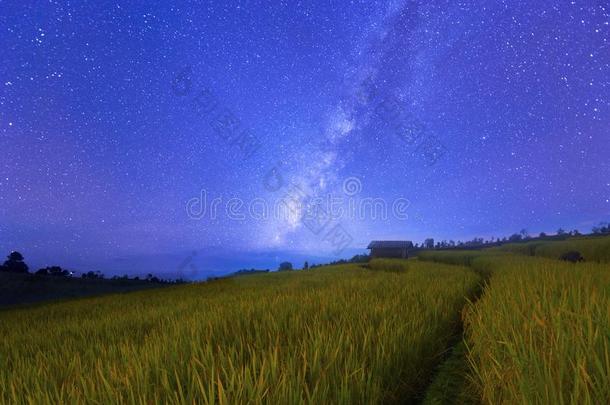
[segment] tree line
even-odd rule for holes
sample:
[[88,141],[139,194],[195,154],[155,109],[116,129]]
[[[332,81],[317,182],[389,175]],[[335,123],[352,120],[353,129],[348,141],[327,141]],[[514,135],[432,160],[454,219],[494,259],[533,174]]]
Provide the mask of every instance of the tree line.
[[[426,238],[421,244],[417,243],[413,244],[415,249],[436,249],[459,248],[475,247],[499,245],[506,243],[511,243],[534,240],[562,240],[571,237],[584,235],[576,229],[571,231],[559,228],[554,235],[542,232],[535,236],[530,235],[526,228],[509,236],[500,238],[491,237],[490,239],[476,237],[469,241],[464,241],[444,240],[435,242],[434,238]],[[602,222],[597,226],[593,227],[590,235],[597,236],[610,234],[610,224],[606,222]]]
[[[11,273],[31,274],[22,254],[14,250],[7,256],[7,260],[0,266],[0,272]],[[120,276],[113,276],[107,280],[120,280],[143,281],[157,283],[181,283],[186,282],[182,279],[170,280],[162,279],[150,273],[141,279],[139,276],[130,277],[126,275]],[[37,270],[32,274],[39,276],[73,277],[75,273],[59,266],[48,266]],[[105,275],[99,271],[88,271],[81,274],[80,278],[85,279],[93,279],[102,280],[107,279]]]

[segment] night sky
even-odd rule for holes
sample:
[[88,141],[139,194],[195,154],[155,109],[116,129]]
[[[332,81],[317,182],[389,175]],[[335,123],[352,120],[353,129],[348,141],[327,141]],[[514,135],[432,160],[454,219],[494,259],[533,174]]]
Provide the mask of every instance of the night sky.
[[[100,270],[108,274],[143,273],[199,278],[245,267],[275,268],[281,260],[322,262],[361,253],[371,239],[462,239],[510,235],[524,228],[533,234],[576,228],[584,232],[610,216],[610,9],[605,1],[411,1],[322,2],[128,2],[0,1],[0,255],[18,249],[32,268],[54,264],[80,271]],[[367,200],[387,207],[387,215],[351,215]],[[289,215],[264,215],[264,207],[287,207]],[[328,200],[339,199],[340,212],[333,214]],[[209,201],[221,199],[213,216]]]

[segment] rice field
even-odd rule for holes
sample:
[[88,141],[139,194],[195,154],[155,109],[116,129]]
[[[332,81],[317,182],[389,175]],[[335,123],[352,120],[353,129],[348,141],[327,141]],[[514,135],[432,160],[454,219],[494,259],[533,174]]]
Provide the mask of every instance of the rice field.
[[[610,404],[610,265],[594,263],[570,263],[538,257],[530,257],[493,251],[467,252],[430,252],[422,259],[469,264],[481,274],[488,275],[488,280],[480,299],[467,305],[464,312],[464,342],[466,349],[460,361],[444,374],[450,376],[457,370],[467,370],[467,383],[457,388],[455,395],[464,397],[475,396],[483,404],[518,403],[545,404]],[[442,396],[440,392],[435,392],[437,398]]]
[[[451,403],[472,404],[610,404],[610,264],[604,262],[606,238],[576,238],[565,241],[536,244],[534,248],[521,244],[476,251],[423,251],[416,260],[375,259],[364,265],[327,266],[313,270],[249,275],[203,283],[54,303],[0,311],[0,403],[104,403],[301,404]],[[547,258],[567,249],[583,251],[594,259],[575,264]]]
[[610,403],[610,272],[608,266],[592,264],[571,264],[545,259],[516,257],[512,260],[499,261],[495,268],[488,288],[477,303],[469,306],[465,319],[466,339],[480,397],[485,403],[604,404]]
[[570,251],[579,251],[587,262],[610,263],[610,237],[596,236],[598,237],[585,237],[571,238],[561,241],[535,241],[520,243],[513,243],[504,245],[495,249],[506,252],[534,256],[540,256],[555,259],[559,259],[561,255]]
[[384,259],[376,258],[378,259],[373,259],[365,266],[372,270],[385,271],[391,271],[398,272],[407,271],[412,264],[416,266],[414,261],[405,260],[389,259]]
[[314,270],[252,275],[205,283],[63,302],[21,309],[0,311],[0,403],[117,403],[292,404],[359,404],[411,402],[419,398],[451,341],[460,330],[460,315],[468,297],[476,290],[480,280],[477,274],[465,267],[410,261],[406,267],[369,270],[355,265],[333,266]]

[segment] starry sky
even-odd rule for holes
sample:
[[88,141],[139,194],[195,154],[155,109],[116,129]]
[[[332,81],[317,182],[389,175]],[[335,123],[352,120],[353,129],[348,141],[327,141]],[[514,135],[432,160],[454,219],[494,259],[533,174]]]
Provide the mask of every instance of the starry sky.
[[[610,216],[610,8],[605,1],[364,1],[112,2],[0,1],[0,252],[19,250],[32,268],[55,264],[79,271],[100,270],[108,274],[156,274],[197,279],[245,267],[274,268],[282,260],[322,262],[361,253],[371,239],[466,239],[508,235],[524,228],[531,233],[554,232],[559,227],[584,231]],[[387,208],[387,216],[362,208],[368,202]],[[288,208],[287,215],[276,215],[275,207]],[[331,209],[330,199],[339,200],[339,210]]]

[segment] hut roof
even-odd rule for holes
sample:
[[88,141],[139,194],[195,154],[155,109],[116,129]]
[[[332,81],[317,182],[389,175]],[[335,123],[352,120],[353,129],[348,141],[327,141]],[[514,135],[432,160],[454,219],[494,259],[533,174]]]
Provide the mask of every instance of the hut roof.
[[373,241],[368,245],[367,249],[380,248],[412,248],[414,244],[410,241]]

